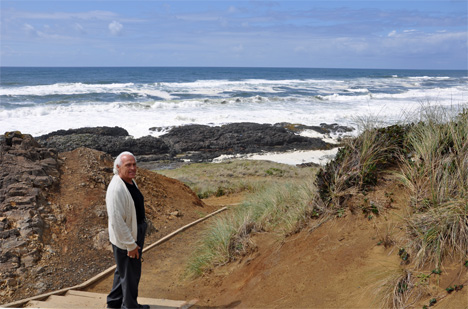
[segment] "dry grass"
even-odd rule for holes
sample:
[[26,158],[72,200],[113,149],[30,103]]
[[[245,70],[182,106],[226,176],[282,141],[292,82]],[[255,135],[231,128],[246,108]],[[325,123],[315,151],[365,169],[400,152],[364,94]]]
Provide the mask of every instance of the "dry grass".
[[468,208],[467,204],[468,182],[468,113],[464,112],[447,121],[447,115],[437,109],[434,114],[426,113],[427,119],[416,124],[408,135],[407,140],[411,155],[409,160],[402,160],[399,178],[411,193],[411,199],[414,212],[411,217],[407,219],[410,242],[409,248],[413,250],[415,258],[415,266],[420,267],[427,263],[432,263],[439,267],[445,256],[452,254],[466,253],[468,249]]
[[[309,179],[298,179],[305,172],[295,167],[289,167],[290,170],[296,169],[300,171],[293,177],[284,178],[280,181],[270,181],[261,189],[249,195],[243,204],[232,208],[228,213],[216,220],[213,225],[209,227],[190,260],[187,271],[189,276],[197,276],[209,270],[215,266],[224,264],[248,253],[255,246],[250,239],[251,234],[260,231],[273,231],[285,236],[298,230],[310,217],[313,212],[312,201],[315,195],[315,188]],[[275,167],[274,171],[277,173],[281,170]]]
[[318,187],[321,200],[329,207],[337,211],[344,207],[344,204],[350,196],[354,195],[361,191],[373,186],[377,183],[379,172],[391,165],[396,163],[396,155],[401,148],[402,141],[407,127],[401,126],[393,126],[386,128],[375,128],[368,125],[365,131],[355,138],[346,140],[343,147],[339,150],[335,159],[318,172],[316,183]]
[[433,207],[422,213],[417,213],[407,219],[408,232],[411,238],[410,247],[412,251],[416,253],[414,261],[417,268],[421,267],[428,263],[433,264],[439,269],[443,260],[446,256],[465,256],[468,251],[468,204],[466,200],[456,200],[437,207]]
[[398,309],[409,308],[413,306],[415,302],[419,300],[422,296],[422,288],[416,288],[415,283],[417,280],[411,271],[400,268],[399,269],[391,270],[385,277],[385,278],[378,283],[377,292],[380,295],[382,307],[388,307]]
[[318,168],[312,167],[301,168],[294,166],[266,161],[244,160],[239,159],[221,163],[205,163],[189,164],[177,169],[167,170],[159,170],[158,173],[180,180],[186,184],[201,198],[207,198],[211,196],[219,196],[242,192],[250,194],[261,191],[273,183],[281,184],[300,179],[309,179],[313,178]]

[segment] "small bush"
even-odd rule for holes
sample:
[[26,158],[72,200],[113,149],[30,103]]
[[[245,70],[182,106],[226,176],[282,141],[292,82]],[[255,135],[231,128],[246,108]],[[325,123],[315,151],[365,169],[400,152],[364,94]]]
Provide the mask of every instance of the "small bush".
[[356,138],[347,140],[342,148],[340,148],[334,160],[328,163],[317,172],[316,182],[321,200],[331,208],[340,209],[347,198],[358,190],[364,190],[369,187],[376,185],[378,173],[384,169],[396,164],[398,162],[399,154],[406,152],[405,139],[407,133],[411,126],[396,125],[385,128],[369,128]]

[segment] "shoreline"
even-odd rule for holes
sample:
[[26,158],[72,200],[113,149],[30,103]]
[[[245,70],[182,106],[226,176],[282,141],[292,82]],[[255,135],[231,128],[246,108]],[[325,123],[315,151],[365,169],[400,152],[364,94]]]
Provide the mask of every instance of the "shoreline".
[[262,160],[291,165],[314,164],[322,166],[324,165],[333,159],[338,151],[339,147],[337,147],[330,150],[297,150],[282,152],[274,152],[254,153],[248,154],[226,155],[222,155],[212,160],[212,163],[221,163],[233,159]]
[[56,131],[43,136],[37,137],[38,142],[47,148],[55,148],[59,152],[67,152],[81,147],[85,147],[105,152],[112,156],[116,156],[123,151],[131,151],[138,159],[151,169],[164,169],[188,163],[213,162],[236,158],[243,158],[253,160],[265,160],[292,165],[309,164],[324,164],[334,157],[342,139],[351,136],[356,132],[354,128],[332,124],[323,123],[318,126],[306,126],[301,124],[281,123],[272,125],[245,122],[216,126],[192,125],[171,128],[169,132],[157,138],[150,136],[136,139],[130,136],[126,130],[120,127],[86,127],[78,129]]

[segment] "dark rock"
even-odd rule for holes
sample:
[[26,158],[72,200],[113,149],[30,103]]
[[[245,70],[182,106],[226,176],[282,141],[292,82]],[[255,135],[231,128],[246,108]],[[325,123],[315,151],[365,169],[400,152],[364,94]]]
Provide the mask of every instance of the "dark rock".
[[122,152],[130,150],[137,156],[141,155],[156,154],[165,154],[170,151],[169,146],[162,140],[155,137],[150,136],[146,136],[134,140],[130,139],[127,139],[123,141],[122,145],[118,151],[114,151],[111,155],[117,155]]
[[11,237],[19,236],[20,234],[19,230],[15,228],[15,229],[8,230],[0,232],[0,239],[5,239]]
[[162,132],[167,131],[173,128],[173,126],[169,126],[167,127],[153,127],[149,128],[149,131],[156,132]]
[[326,130],[330,133],[336,134],[341,133],[351,132],[355,129],[351,127],[341,126],[335,123],[331,124],[321,123],[320,126],[322,129]]
[[58,154],[55,150],[42,147],[31,135],[16,131],[6,133],[0,139],[0,210],[1,216],[0,221],[1,225],[0,232],[0,250],[2,258],[0,260],[0,274],[5,278],[27,275],[28,270],[39,257],[42,246],[41,239],[44,232],[45,225],[42,219],[40,209],[44,212],[47,207],[42,189],[49,189],[58,184],[57,178],[60,176]]
[[122,128],[118,127],[84,127],[84,128],[64,130],[60,130],[56,131],[37,137],[38,140],[45,140],[53,136],[63,136],[79,134],[88,134],[102,136],[129,136],[128,131]]
[[19,238],[20,237],[14,238],[10,237],[2,242],[2,251],[8,251],[12,249],[23,247],[25,247],[27,246],[27,242],[26,241]]
[[[329,149],[335,147],[317,138],[311,138],[298,135],[303,130],[310,129],[325,134],[340,132],[350,132],[352,128],[343,127],[336,124],[322,124],[318,126],[306,126],[298,124],[280,123],[275,125],[251,123],[234,123],[221,126],[193,125],[174,127],[167,133],[159,137],[147,136],[135,139],[129,136],[127,131],[119,127],[111,128],[105,127],[64,130],[53,132],[37,138],[44,147],[56,149],[60,152],[71,151],[80,147],[85,147],[105,152],[111,155],[115,156],[124,151],[130,151],[137,156],[139,161],[146,162],[167,160],[172,161],[190,160],[194,162],[207,161],[224,154],[235,154],[256,153],[268,151],[275,151]],[[51,160],[46,160],[46,167],[56,168]],[[169,128],[150,128],[158,132]],[[46,170],[49,176],[50,171]]]
[[8,194],[10,196],[24,196],[29,191],[30,187],[23,183],[16,183],[9,185],[6,189],[6,194]]
[[80,147],[85,147],[105,152],[114,156],[116,156],[122,152],[131,150],[135,155],[156,154],[163,154],[168,152],[169,148],[162,140],[154,137],[148,136],[136,139],[120,136],[105,136],[86,133],[87,134],[75,134],[51,136],[46,139],[41,139],[41,144],[51,148],[56,148],[60,152],[64,152],[71,151]]
[[35,264],[40,258],[40,252],[37,250],[33,250],[21,258],[21,262],[25,265],[22,265],[27,268],[33,267]]
[[297,164],[296,166],[303,168],[310,167],[320,167],[320,164],[319,164],[312,162],[309,162],[305,163]]
[[[3,263],[0,263],[0,272],[3,273],[10,273],[15,272],[19,265],[16,261],[10,260],[12,261],[7,261]],[[8,274],[7,277],[9,277]]]
[[32,174],[29,178],[35,187],[43,188],[51,185],[55,182],[54,178],[50,176],[32,176]]
[[282,123],[278,123],[274,126],[279,126],[284,128],[290,131],[295,133],[299,133],[305,130],[312,130],[317,132],[321,134],[328,134],[326,135],[332,134],[337,135],[354,131],[354,128],[351,127],[341,126],[335,123],[331,124],[321,123],[320,126],[308,126],[300,124]]
[[267,124],[247,123],[234,123],[217,127],[213,127],[201,125],[190,125],[174,128],[168,133],[160,137],[171,147],[174,153],[178,154],[191,152],[185,156],[194,161],[203,161],[212,159],[223,154],[254,153],[265,151],[285,151],[295,149],[330,149],[332,146],[317,138],[310,138],[301,136],[294,133],[281,126]]

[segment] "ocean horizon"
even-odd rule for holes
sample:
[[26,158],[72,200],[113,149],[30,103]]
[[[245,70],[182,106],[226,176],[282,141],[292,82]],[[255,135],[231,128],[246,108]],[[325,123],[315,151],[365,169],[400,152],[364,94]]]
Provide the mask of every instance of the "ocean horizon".
[[328,123],[357,127],[360,119],[371,118],[385,125],[401,122],[425,105],[438,106],[456,111],[468,104],[468,75],[466,70],[363,69],[258,67],[22,67],[0,67],[0,128],[3,132],[15,130],[38,136],[62,129],[102,126],[118,126],[124,128],[135,137],[150,135],[159,136],[174,126],[191,124],[220,125],[239,122],[274,123],[286,122],[308,125],[318,125]]

